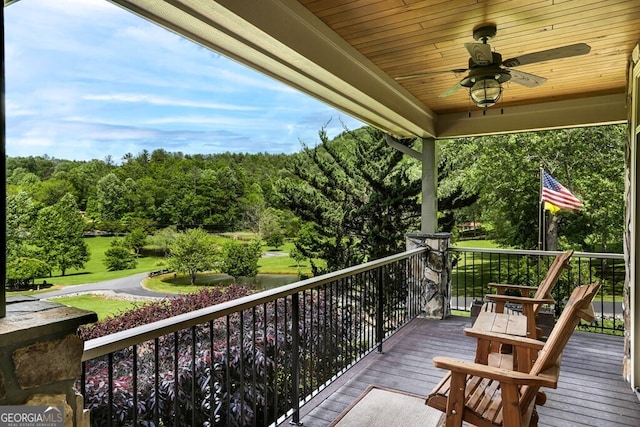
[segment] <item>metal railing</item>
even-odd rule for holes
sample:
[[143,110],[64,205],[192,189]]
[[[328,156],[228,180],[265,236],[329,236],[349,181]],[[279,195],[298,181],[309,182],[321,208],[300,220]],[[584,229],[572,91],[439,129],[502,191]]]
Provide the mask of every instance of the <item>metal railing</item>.
[[92,424],[101,426],[236,425],[264,426],[278,424],[291,416],[294,423],[299,422],[299,407],[370,352],[380,350],[385,340],[419,313],[419,274],[424,270],[426,249],[421,248],[329,274],[288,285],[85,342],[81,388],[86,408],[90,409]]
[[[451,303],[452,309],[457,310],[469,311],[474,301],[481,301],[485,294],[492,292],[486,285],[491,282],[537,286],[541,282],[555,256],[561,252],[545,251],[509,250],[453,247],[451,251],[452,260]],[[564,301],[568,298],[574,287],[600,280],[604,286],[593,302],[596,320],[588,329],[597,332],[622,334],[624,327],[622,303],[625,277],[625,267],[623,254],[574,252],[570,262],[572,268],[563,272],[551,295],[556,302],[554,307],[556,318],[561,313]]]
[[[288,285],[85,342],[80,387],[93,424],[101,426],[236,425],[264,426],[280,424],[289,417],[297,424],[300,407],[371,351],[382,351],[382,342],[421,312],[421,275],[426,266],[426,248],[421,248],[329,274]],[[536,285],[541,281],[557,252],[462,248],[450,248],[453,261],[451,292],[452,309],[468,310],[489,291],[486,283],[495,282]],[[559,314],[564,300],[575,286],[600,280],[605,285],[593,304],[598,318],[590,330],[612,333],[621,332],[623,327],[621,300],[625,274],[622,254],[577,253],[571,258],[572,269],[563,273],[554,289],[555,309]]]

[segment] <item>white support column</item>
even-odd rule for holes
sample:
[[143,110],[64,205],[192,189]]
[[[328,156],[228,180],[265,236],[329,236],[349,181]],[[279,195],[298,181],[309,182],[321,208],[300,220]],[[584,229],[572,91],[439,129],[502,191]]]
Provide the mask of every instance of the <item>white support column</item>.
[[421,229],[421,233],[429,233],[434,234],[437,230],[437,188],[438,182],[436,158],[435,139],[429,138],[423,138],[422,153],[404,145],[389,134],[385,134],[385,139],[388,145],[395,149],[404,153],[422,162],[422,182]]
[[422,161],[422,199],[421,222],[421,233],[435,233],[437,230],[437,172],[435,144],[435,139],[429,138],[423,138]]
[[638,194],[640,159],[637,152],[640,148],[640,43],[634,49],[630,62],[628,95],[628,132],[629,138],[627,152],[628,159],[627,168],[627,186],[626,190],[627,206],[626,224],[628,228],[625,238],[625,251],[627,266],[627,279],[625,297],[625,340],[624,369],[625,377],[630,383],[631,387],[637,391],[640,389],[640,312],[640,271],[638,267],[640,262],[640,215],[640,201]]

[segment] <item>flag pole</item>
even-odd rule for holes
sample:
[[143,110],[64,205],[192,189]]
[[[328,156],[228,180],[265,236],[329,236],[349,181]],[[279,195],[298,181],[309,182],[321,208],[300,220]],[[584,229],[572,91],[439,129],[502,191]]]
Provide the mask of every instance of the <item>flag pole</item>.
[[543,185],[543,168],[540,164],[540,178],[539,197],[539,201],[538,236],[538,250],[543,250],[544,230],[543,231],[544,223],[543,225],[544,219],[544,213],[542,197]]
[[544,208],[544,202],[542,205],[542,249],[540,250],[546,251],[546,211]]

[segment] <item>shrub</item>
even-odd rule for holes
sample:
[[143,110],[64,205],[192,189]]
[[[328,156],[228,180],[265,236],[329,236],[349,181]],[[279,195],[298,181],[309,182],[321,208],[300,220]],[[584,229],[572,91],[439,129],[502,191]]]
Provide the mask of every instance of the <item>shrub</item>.
[[25,289],[30,287],[35,277],[44,277],[50,274],[51,270],[51,266],[45,262],[38,259],[32,258],[20,257],[7,262],[6,269],[6,277],[11,289]]
[[[291,297],[265,304],[147,342],[114,353],[112,359],[113,381],[113,413],[118,425],[132,425],[133,413],[137,413],[138,425],[184,425],[213,423],[218,399],[222,409],[217,414],[222,425],[269,425],[288,408],[292,399],[291,367],[293,354],[291,328]],[[308,381],[300,386],[303,393],[329,379],[337,368],[348,363],[341,356],[345,340],[343,323],[338,318],[338,305],[325,302],[326,293],[308,292],[300,299],[300,365]],[[97,337],[249,294],[249,289],[243,286],[230,286],[225,293],[218,288],[142,306],[125,315],[82,328],[81,335],[84,339]],[[107,386],[109,361],[104,357],[86,362],[86,385],[85,402],[90,410],[92,425],[107,424],[109,395]],[[133,365],[135,353],[137,366],[137,404],[133,398]],[[325,334],[312,333],[324,328]]]
[[272,247],[277,249],[284,244],[284,235],[279,232],[274,232],[266,237],[265,240],[267,246]]
[[109,318],[92,324],[80,327],[78,334],[84,340],[90,340],[164,319],[246,296],[253,292],[246,286],[230,285],[224,292],[219,288],[207,288],[195,293],[182,295],[169,299],[164,299],[138,306],[118,316]]
[[113,271],[131,269],[136,268],[137,262],[130,250],[124,247],[120,246],[115,246],[110,248],[105,251],[105,255],[104,264],[109,271]]
[[256,240],[248,244],[238,243],[234,241],[225,243],[222,252],[222,259],[220,265],[220,270],[236,279],[239,277],[253,277],[257,275],[258,271],[258,262],[262,254],[260,242]]

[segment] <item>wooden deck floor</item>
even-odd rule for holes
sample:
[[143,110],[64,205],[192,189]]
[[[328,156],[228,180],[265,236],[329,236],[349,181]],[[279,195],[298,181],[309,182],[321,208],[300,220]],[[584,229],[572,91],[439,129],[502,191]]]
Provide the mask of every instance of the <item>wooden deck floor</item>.
[[[332,421],[370,385],[380,385],[417,394],[426,395],[445,373],[432,365],[432,358],[440,354],[472,361],[476,342],[462,333],[463,328],[469,326],[469,318],[454,317],[443,321],[420,319],[414,320],[384,344],[383,353],[372,353],[301,408],[301,421],[305,427],[325,427]],[[546,390],[548,399],[546,404],[538,409],[541,426],[635,426],[640,426],[640,401],[622,377],[621,368],[623,349],[623,338],[575,331],[564,352],[559,387],[554,390]]]

